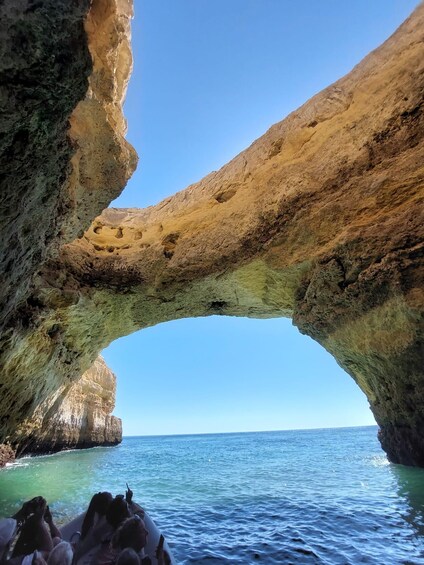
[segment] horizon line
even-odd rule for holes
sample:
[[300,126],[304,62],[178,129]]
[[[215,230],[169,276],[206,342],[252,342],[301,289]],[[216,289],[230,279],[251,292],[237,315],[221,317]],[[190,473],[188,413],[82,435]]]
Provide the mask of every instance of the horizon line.
[[363,428],[374,427],[379,428],[378,424],[367,424],[347,426],[323,427],[301,428],[278,429],[268,430],[254,430],[236,431],[214,432],[204,432],[182,433],[168,433],[146,434],[139,434],[123,435],[122,438],[126,438],[171,437],[197,436],[216,435],[252,434],[284,432],[303,431],[337,430],[344,429]]

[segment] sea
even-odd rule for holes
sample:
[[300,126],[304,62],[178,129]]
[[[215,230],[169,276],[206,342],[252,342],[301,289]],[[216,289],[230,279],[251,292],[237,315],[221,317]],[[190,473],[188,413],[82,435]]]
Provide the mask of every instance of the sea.
[[107,490],[115,494],[124,493],[127,482],[134,493],[134,499],[143,505],[165,535],[179,564],[344,564],[424,564],[424,470],[390,464],[377,441],[377,427],[355,428],[173,436],[128,437],[117,447],[63,452],[55,455],[23,458],[0,471],[0,516],[10,515],[26,500],[37,495],[46,496],[57,523],[62,524],[84,510],[94,492]]

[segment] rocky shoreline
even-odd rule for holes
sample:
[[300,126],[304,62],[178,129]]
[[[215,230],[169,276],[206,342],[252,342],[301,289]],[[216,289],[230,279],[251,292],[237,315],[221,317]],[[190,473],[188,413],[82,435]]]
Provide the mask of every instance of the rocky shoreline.
[[[75,337],[63,336],[60,313],[40,334],[40,314],[44,307],[42,300],[33,296],[41,266],[58,255],[58,248],[82,234],[92,221],[122,190],[136,165],[137,155],[124,138],[126,126],[122,113],[122,104],[132,63],[129,44],[132,3],[115,0],[80,0],[70,3],[64,0],[24,1],[17,3],[5,2],[0,7],[0,34],[2,46],[0,69],[2,113],[0,119],[0,189],[2,194],[0,256],[0,442],[11,445],[18,454],[43,449],[119,442],[122,435],[120,420],[111,416],[114,403],[114,385],[105,388],[96,380],[89,384],[90,372],[98,353],[77,363],[82,346]],[[56,294],[52,287],[50,295],[58,305],[80,300],[71,290]],[[92,338],[81,328],[79,337],[88,341]],[[65,375],[61,369],[64,365],[69,368]]]
[[0,444],[0,468],[4,467],[6,464],[14,461],[16,456],[15,451],[9,445],[5,444]]

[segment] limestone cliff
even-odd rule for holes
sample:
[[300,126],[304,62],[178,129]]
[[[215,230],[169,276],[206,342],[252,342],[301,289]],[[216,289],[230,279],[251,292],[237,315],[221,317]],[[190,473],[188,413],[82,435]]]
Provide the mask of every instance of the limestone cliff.
[[116,378],[100,356],[91,368],[73,383],[61,386],[58,390],[45,401],[39,405],[32,418],[32,429],[36,423],[37,433],[29,432],[26,442],[20,445],[20,451],[41,453],[56,451],[64,449],[90,447],[100,445],[114,445],[120,442],[122,438],[122,425],[120,419],[111,415],[114,408],[114,403],[116,387]]
[[257,317],[291,316],[300,330],[320,342],[351,375],[366,394],[381,430],[380,440],[392,461],[424,466],[423,279],[424,81],[424,7],[422,3],[398,31],[347,75],[272,128],[225,167],[156,206],[143,210],[105,210],[75,242],[60,245],[58,254],[47,259],[32,279],[32,292],[8,329],[0,354],[8,394],[0,399],[0,414],[4,415],[1,440],[9,440],[23,446],[30,433],[38,433],[34,417],[40,404],[89,368],[99,351],[116,338],[146,326],[181,317],[220,314]]
[[[67,354],[50,360],[49,370],[36,373],[20,365],[18,358],[23,353],[17,335],[30,335],[42,308],[33,295],[34,277],[44,260],[57,256],[60,245],[73,239],[87,228],[94,217],[121,191],[136,165],[136,154],[124,139],[125,123],[122,114],[122,103],[132,62],[129,44],[129,21],[132,15],[132,3],[125,0],[77,0],[70,2],[62,0],[22,0],[0,3],[0,34],[2,50],[0,61],[0,134],[1,205],[0,220],[2,235],[0,242],[0,350],[2,354],[0,386],[4,409],[0,414],[2,437],[26,414],[33,414],[47,397],[80,377],[81,373],[69,370],[64,380],[63,371],[56,371],[53,363],[68,364]],[[27,362],[29,368],[44,345],[35,341]],[[48,339],[55,340],[54,327]]]
[[[63,242],[61,231],[66,222],[66,210],[70,205],[68,180],[70,172],[70,162],[73,152],[72,141],[68,133],[70,115],[86,94],[92,65],[84,30],[84,23],[89,4],[88,0],[70,3],[65,0],[52,0],[38,3],[29,0],[17,2],[1,2],[0,7],[0,36],[1,46],[0,69],[0,146],[1,196],[0,221],[2,236],[0,240],[0,329],[4,328],[28,295],[32,276],[44,259]],[[77,235],[76,231],[68,234],[68,241]]]

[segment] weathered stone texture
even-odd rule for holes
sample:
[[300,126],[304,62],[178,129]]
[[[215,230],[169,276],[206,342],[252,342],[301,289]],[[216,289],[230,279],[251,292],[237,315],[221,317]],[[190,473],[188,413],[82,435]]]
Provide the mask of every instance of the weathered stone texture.
[[347,75],[279,123],[219,171],[211,173],[200,182],[146,210],[105,210],[77,240],[61,246],[59,253],[44,263],[33,280],[33,291],[17,320],[25,319],[12,327],[0,355],[8,388],[0,403],[0,414],[7,415],[0,440],[11,439],[20,442],[41,428],[34,417],[41,402],[49,402],[58,389],[88,369],[98,354],[110,341],[140,328],[176,318],[217,314],[257,317],[291,316],[300,330],[320,342],[352,376],[366,394],[380,427],[382,444],[392,461],[424,466],[423,281],[424,79],[424,7],[422,3],[398,31]]
[[[33,416],[28,434],[21,428],[22,438],[20,445],[20,451],[40,453],[58,451],[63,449],[92,447],[98,445],[114,445],[122,441],[122,425],[120,419],[111,415],[114,408],[114,401],[116,389],[116,377],[106,365],[103,359],[99,357],[91,368],[72,384],[62,386],[52,395],[38,407]],[[31,432],[37,420],[36,433]]]
[[0,444],[0,468],[5,466],[8,463],[10,463],[14,461],[15,457],[15,452],[11,447],[10,445]]
[[[84,304],[83,320],[94,320],[88,330],[98,349],[117,336],[151,324],[178,317],[220,314],[260,317],[292,316],[296,325],[330,351],[366,393],[381,430],[381,442],[392,460],[424,466],[423,418],[424,398],[422,335],[423,325],[423,219],[424,135],[423,110],[424,78],[424,9],[422,5],[398,32],[350,73],[275,126],[230,163],[184,191],[147,210],[105,210],[81,239],[63,248],[59,264],[50,264],[42,276],[50,282],[39,292],[47,304],[57,291],[51,281],[51,272],[66,271],[69,283],[91,291],[91,301]],[[68,317],[66,335],[72,334],[73,321]]]
[[[1,431],[3,435],[15,430],[23,415],[31,415],[46,398],[81,375],[70,368],[64,381],[63,370],[56,371],[55,362],[67,364],[67,356],[53,355],[42,339],[32,334],[44,306],[31,294],[35,284],[34,276],[46,258],[56,256],[60,245],[73,239],[87,228],[94,217],[121,191],[136,165],[136,153],[124,139],[125,121],[122,115],[122,103],[132,62],[129,46],[129,20],[132,15],[132,3],[121,0],[77,0],[70,2],[60,0],[1,2],[0,15],[1,56],[0,61],[0,165],[1,200],[0,223],[2,231],[0,246],[1,279],[0,283]],[[48,342],[57,343],[57,333],[54,326],[48,336]],[[28,356],[23,366],[18,360],[21,355]],[[20,348],[27,338],[32,346]]]
[[89,4],[88,0],[71,2],[64,0],[47,0],[43,2],[21,0],[14,2],[8,1],[0,3],[0,192],[1,196],[0,217],[2,236],[0,243],[0,330],[7,323],[21,301],[25,299],[32,275],[52,248],[58,246],[67,203],[66,190],[63,186],[70,171],[70,159],[73,152],[72,143],[68,136],[68,117],[86,93],[91,65],[83,24]]

